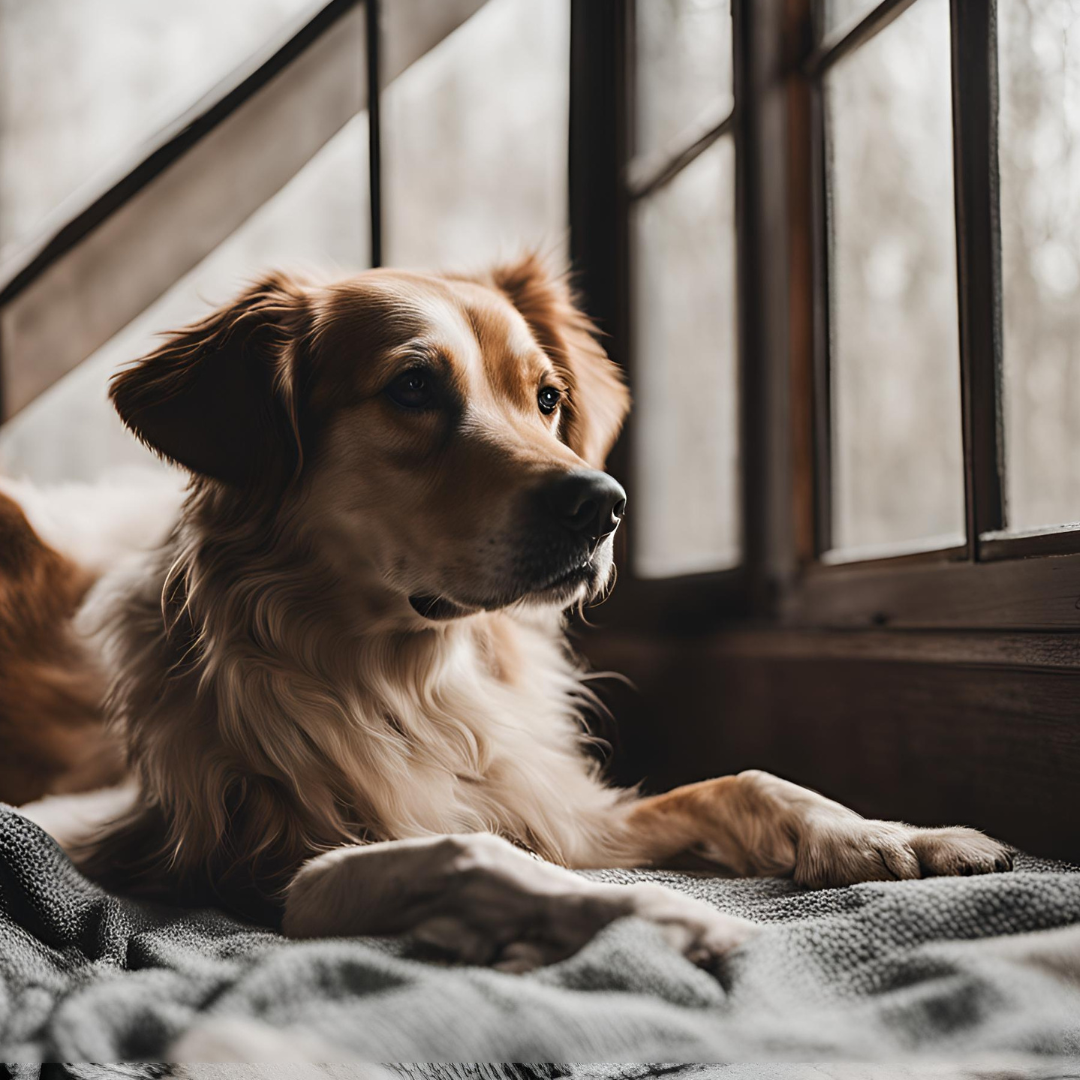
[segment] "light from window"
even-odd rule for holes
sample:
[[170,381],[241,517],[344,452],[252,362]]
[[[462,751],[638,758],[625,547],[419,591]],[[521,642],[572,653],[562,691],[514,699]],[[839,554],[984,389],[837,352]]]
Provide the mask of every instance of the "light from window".
[[313,0],[179,0],[163,4],[138,0],[31,0],[0,4],[0,257],[6,257],[35,236],[59,205],[84,185],[101,186],[99,176],[128,166],[137,149],[161,127],[171,122],[277,33],[290,26],[313,6]]
[[636,5],[635,23],[636,83],[635,155],[643,156],[670,149],[682,133],[692,128],[703,114],[714,117],[730,110],[733,100],[732,75],[732,29],[730,0],[647,0]]
[[919,0],[895,21],[827,72],[825,79],[831,237],[830,291],[833,464],[833,547],[853,549],[962,542],[964,517],[952,145],[949,0]]
[[1074,0],[998,0],[1000,213],[1002,246],[1007,526],[1019,530],[1080,521],[1080,5]]
[[567,236],[567,175],[569,64],[569,0],[490,0],[473,17],[395,80],[382,95],[383,202],[386,263],[400,266],[477,269],[535,246],[550,255],[565,255]]
[[636,204],[634,217],[635,277],[632,304],[635,340],[632,516],[635,571],[643,577],[660,577],[725,569],[738,563],[740,550],[738,459],[738,385],[736,359],[734,145],[726,135],[657,192]]

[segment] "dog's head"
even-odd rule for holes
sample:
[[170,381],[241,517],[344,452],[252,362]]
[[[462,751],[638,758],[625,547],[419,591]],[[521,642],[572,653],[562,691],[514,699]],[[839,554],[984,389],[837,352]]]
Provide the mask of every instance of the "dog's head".
[[375,270],[329,286],[313,286],[279,275],[267,277],[228,306],[179,334],[114,379],[111,396],[124,422],[154,450],[191,471],[202,485],[227,485],[248,499],[300,505],[309,525],[331,539],[337,563],[370,575],[427,619],[440,620],[521,602],[568,606],[599,593],[612,573],[612,537],[625,508],[625,492],[602,468],[629,406],[627,389],[561,279],[532,257],[475,278]]

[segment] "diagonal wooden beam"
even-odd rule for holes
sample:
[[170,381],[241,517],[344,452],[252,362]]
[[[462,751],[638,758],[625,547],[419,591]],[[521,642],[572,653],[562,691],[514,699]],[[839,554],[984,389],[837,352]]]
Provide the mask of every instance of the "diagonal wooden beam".
[[[142,151],[122,174],[0,272],[0,421],[7,419],[96,350],[190,270],[291,179],[367,102],[364,4],[359,0],[330,0],[285,37],[226,80]],[[482,7],[485,0],[399,0],[384,7],[380,82],[386,85]]]

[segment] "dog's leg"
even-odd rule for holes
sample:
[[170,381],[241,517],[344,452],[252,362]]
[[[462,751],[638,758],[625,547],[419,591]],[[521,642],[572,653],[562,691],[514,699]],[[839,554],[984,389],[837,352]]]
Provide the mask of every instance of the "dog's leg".
[[686,853],[697,854],[743,875],[792,875],[798,883],[812,887],[832,887],[863,881],[943,875],[978,874],[1011,868],[1011,856],[1005,846],[975,830],[962,827],[920,828],[900,823],[864,819],[855,812],[812,791],[758,770],[693,784],[631,804],[626,821],[629,845],[642,864],[662,864]]
[[410,933],[471,963],[493,964],[505,970],[522,971],[567,957],[584,945],[599,929],[620,916],[635,915],[658,924],[672,944],[697,964],[710,967],[757,930],[751,923],[719,913],[703,903],[652,884],[617,885],[595,882],[533,857],[490,833],[385,842],[339,849],[314,858],[300,870],[289,886],[283,928],[290,937]]

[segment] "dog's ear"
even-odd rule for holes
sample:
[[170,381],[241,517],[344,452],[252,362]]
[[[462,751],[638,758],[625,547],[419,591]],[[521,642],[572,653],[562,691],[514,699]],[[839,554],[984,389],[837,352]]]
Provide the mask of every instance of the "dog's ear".
[[296,396],[300,343],[310,318],[304,286],[286,275],[274,274],[261,279],[229,305],[181,331],[170,334],[160,347],[113,377],[109,394],[125,425],[151,449],[196,474],[244,486],[270,474],[290,475],[301,463]]
[[514,263],[496,268],[491,273],[491,280],[510,300],[524,317],[537,340],[569,385],[566,419],[566,441],[577,454],[592,466],[600,468],[615,441],[629,408],[630,397],[620,369],[611,361],[597,340],[597,331],[589,319],[576,304],[565,274],[554,274],[537,255],[531,253]]

